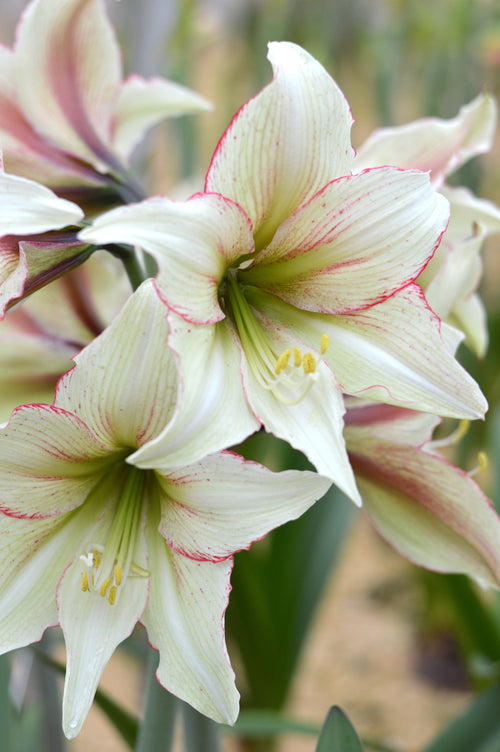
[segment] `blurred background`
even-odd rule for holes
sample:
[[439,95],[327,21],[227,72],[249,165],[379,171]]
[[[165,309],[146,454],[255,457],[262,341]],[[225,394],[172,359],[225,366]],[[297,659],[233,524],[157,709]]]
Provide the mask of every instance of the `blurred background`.
[[[392,552],[338,493],[334,505],[322,506],[251,551],[237,555],[228,620],[229,646],[245,708],[265,708],[319,724],[332,704],[342,705],[361,734],[376,740],[368,749],[416,752],[424,749],[451,718],[465,709],[479,690],[498,682],[500,654],[500,602],[494,594],[485,596],[460,577],[444,577],[420,572]],[[265,55],[269,40],[296,41],[319,59],[344,91],[354,115],[353,146],[359,145],[376,126],[401,124],[423,116],[455,117],[460,107],[484,90],[500,96],[500,4],[495,0],[126,0],[106,3],[123,48],[125,72],[165,76],[193,88],[215,104],[212,112],[159,125],[135,155],[135,166],[149,192],[184,197],[201,188],[213,149],[235,111],[270,80],[271,69]],[[489,312],[490,347],[483,361],[463,349],[458,354],[487,396],[491,407],[486,421],[472,426],[453,459],[466,470],[476,466],[478,451],[485,451],[489,459],[488,469],[475,479],[500,508],[500,240],[499,236],[488,239],[483,252],[485,271],[481,294]],[[144,635],[140,630],[111,661],[103,679],[103,688],[137,714],[143,701],[142,669]],[[453,176],[452,182],[470,187],[480,196],[500,204],[500,137],[489,156],[474,160]],[[64,747],[71,752],[121,752],[128,749],[98,708],[93,709],[79,738]],[[300,465],[302,458],[291,456],[281,444],[258,439],[244,448],[247,456],[263,458],[277,468]],[[18,15],[26,3],[16,0],[0,0],[0,42],[11,45]],[[22,685],[32,658],[22,650],[12,665],[15,682],[10,684],[21,708],[30,695]],[[283,735],[282,752],[313,752],[315,735]],[[239,741],[229,735],[224,737],[224,750],[272,750],[272,742]],[[32,749],[63,750],[62,741],[56,742],[58,719],[43,711],[48,745]],[[47,669],[38,668],[29,683],[43,696]],[[31,730],[41,721],[36,711],[24,710]],[[253,589],[258,595],[245,601],[236,595]],[[274,608],[266,611],[264,584],[275,578],[265,595]]]

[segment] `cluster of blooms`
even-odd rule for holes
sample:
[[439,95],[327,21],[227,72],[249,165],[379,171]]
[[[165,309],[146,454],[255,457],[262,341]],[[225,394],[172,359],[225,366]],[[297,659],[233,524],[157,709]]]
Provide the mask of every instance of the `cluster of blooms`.
[[[202,97],[164,80],[122,79],[119,52],[101,0],[33,0],[22,17],[13,49],[0,49],[0,134],[5,166],[0,175],[0,408],[5,422],[0,429],[0,650],[4,652],[37,641],[48,626],[61,625],[68,652],[62,725],[68,738],[78,734],[109,656],[140,620],[160,657],[157,679],[168,689],[217,721],[235,722],[239,698],[224,643],[224,612],[228,601],[233,554],[278,525],[301,515],[334,483],[367,512],[384,537],[416,563],[441,571],[465,572],[488,586],[500,584],[500,521],[486,498],[468,474],[444,461],[430,440],[440,416],[468,419],[483,416],[487,405],[477,385],[453,357],[463,335],[479,354],[486,348],[484,316],[476,291],[480,273],[479,249],[486,234],[500,229],[500,210],[464,190],[443,185],[448,172],[490,147],[495,121],[494,101],[482,94],[450,121],[424,120],[402,128],[378,131],[355,154],[350,143],[351,114],[346,99],[322,66],[300,47],[284,42],[269,44],[273,81],[237,112],[214,153],[203,191],[180,203],[158,196],[143,201],[125,163],[146,129],[161,118],[207,108]],[[304,452],[318,472],[274,472],[226,451],[262,427]]]

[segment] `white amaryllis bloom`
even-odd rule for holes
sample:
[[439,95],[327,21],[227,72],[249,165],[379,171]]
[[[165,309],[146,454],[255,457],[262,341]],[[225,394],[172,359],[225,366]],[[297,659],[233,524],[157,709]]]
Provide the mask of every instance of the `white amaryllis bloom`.
[[[359,499],[342,439],[343,391],[442,414],[479,417],[486,404],[476,384],[457,363],[441,338],[440,323],[413,282],[431,258],[449,219],[448,202],[434,191],[426,174],[387,167],[353,174],[353,151],[350,144],[351,114],[346,99],[322,66],[300,47],[284,42],[269,44],[269,56],[275,72],[272,82],[238,111],[216,149],[206,179],[206,192],[179,204],[160,197],[99,216],[79,237],[94,243],[124,242],[138,245],[154,256],[160,268],[155,283],[171,312],[172,344],[186,362],[203,351],[207,386],[218,369],[232,367],[232,381],[238,381],[252,411],[268,430],[304,452],[321,473],[330,477],[355,500]],[[140,452],[141,461],[151,461],[164,444],[161,436]]]
[[500,587],[500,518],[489,500],[469,475],[443,458],[430,438],[439,418],[392,406],[350,400],[346,415],[345,437],[350,459],[363,500],[364,511],[381,535],[398,551],[417,565],[441,572],[467,574],[484,586]]
[[440,318],[461,329],[466,334],[466,341],[478,355],[483,355],[487,345],[486,315],[480,299],[476,292],[482,273],[480,252],[484,239],[490,234],[500,232],[500,209],[490,202],[476,197],[467,189],[447,186],[444,182],[447,176],[473,157],[492,149],[497,120],[497,107],[494,99],[486,94],[482,94],[461,109],[453,119],[424,118],[402,126],[377,129],[360,147],[354,161],[354,168],[360,171],[377,166],[390,164],[405,168],[416,168],[429,171],[433,186],[449,200],[451,208],[450,221],[439,248],[417,281],[423,288],[430,306]]
[[145,80],[136,75],[122,81],[121,54],[102,0],[33,0],[20,19],[13,50],[0,47],[0,136],[8,169],[58,188],[100,183],[103,173],[119,173],[147,129],[164,118],[208,109],[209,105],[203,98],[186,88],[161,78]]
[[[178,381],[177,358],[165,344],[168,333],[164,307],[149,281],[134,294],[114,323],[75,358],[76,366],[59,381],[54,405],[34,404],[18,407],[0,431],[0,650],[4,652],[37,641],[47,627],[60,624],[66,641],[67,667],[63,704],[63,727],[68,738],[77,735],[90,706],[103,669],[118,644],[128,636],[138,620],[147,628],[150,643],[161,653],[157,679],[172,692],[215,720],[233,723],[238,713],[238,696],[224,641],[224,615],[229,595],[233,553],[287,520],[296,518],[327,490],[331,481],[314,473],[294,471],[275,473],[227,452],[206,455],[218,441],[218,426],[201,436],[193,426],[192,414],[204,407],[201,373],[190,384]],[[146,445],[169,423],[172,448],[147,470],[136,467],[135,450]]]

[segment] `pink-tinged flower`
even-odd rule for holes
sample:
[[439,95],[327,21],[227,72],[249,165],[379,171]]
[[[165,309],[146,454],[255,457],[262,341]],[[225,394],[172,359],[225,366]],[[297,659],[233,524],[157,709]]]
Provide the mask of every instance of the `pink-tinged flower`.
[[[187,364],[194,356],[205,364],[207,389],[219,369],[231,371],[231,382],[238,382],[253,413],[266,428],[305,453],[320,472],[331,478],[356,501],[358,497],[342,437],[343,392],[443,414],[478,417],[486,404],[476,384],[457,363],[442,339],[439,319],[431,312],[419,287],[412,283],[432,256],[448,220],[448,203],[432,189],[427,174],[387,167],[352,174],[353,152],[350,143],[351,114],[344,96],[320,64],[298,46],[286,42],[269,44],[269,56],[275,72],[272,82],[238,111],[217,147],[206,178],[206,192],[180,204],[161,197],[107,212],[79,235],[84,240],[97,243],[121,242],[139,245],[156,258],[159,268],[155,286],[168,306],[173,346]],[[151,461],[164,444],[161,435],[138,455]]]
[[95,337],[100,334],[119,312],[131,293],[130,284],[121,263],[108,253],[97,251],[85,263],[42,289],[14,309],[0,322],[0,423],[7,420],[13,408],[23,403],[40,402],[53,402],[56,380],[72,366],[71,358]]
[[202,97],[183,87],[161,78],[145,80],[136,75],[123,81],[120,53],[113,30],[107,18],[102,0],[34,0],[21,17],[13,50],[0,47],[0,137],[9,171],[31,177],[64,192],[81,191],[81,187],[114,185],[124,176],[124,166],[132,151],[147,129],[164,118],[207,109],[209,105]]
[[394,548],[417,565],[441,572],[467,574],[484,586],[500,587],[500,520],[490,501],[468,474],[444,459],[429,439],[439,419],[388,405],[351,402],[346,413],[345,437],[350,459],[363,500],[363,508],[378,531]]
[[59,232],[53,231],[77,224],[83,217],[83,212],[76,204],[58,197],[48,188],[25,178],[5,173],[0,164],[0,319],[4,316],[8,306],[79,264],[90,254],[89,246],[77,238],[76,229]]
[[444,182],[447,176],[471,158],[489,151],[492,147],[497,119],[496,103],[491,96],[483,94],[461,109],[454,119],[425,118],[402,126],[376,130],[359,149],[354,162],[354,168],[359,171],[387,164],[430,171],[431,182],[450,202],[451,210],[450,221],[437,252],[416,281],[423,287],[428,303],[440,318],[461,329],[466,334],[466,341],[478,355],[483,355],[487,346],[487,330],[484,309],[476,291],[482,275],[480,252],[484,239],[490,234],[500,232],[500,209],[491,202],[477,198],[467,189],[447,186]]
[[[199,435],[191,417],[205,407],[201,375],[190,383],[179,382],[175,355],[165,344],[168,333],[164,307],[149,281],[132,296],[115,322],[76,357],[76,366],[59,381],[54,405],[34,404],[18,407],[0,431],[0,648],[2,652],[37,641],[47,627],[60,624],[66,641],[67,665],[63,705],[63,727],[68,738],[76,736],[90,707],[102,670],[118,644],[128,636],[138,620],[146,627],[151,645],[160,651],[157,679],[172,692],[215,720],[233,723],[238,711],[238,696],[224,641],[224,614],[229,595],[233,553],[289,519],[296,518],[327,490],[331,482],[315,473],[292,471],[277,474],[225,451],[206,456],[218,442],[217,432]],[[147,471],[135,465],[136,449],[147,445],[168,423],[172,448]]]

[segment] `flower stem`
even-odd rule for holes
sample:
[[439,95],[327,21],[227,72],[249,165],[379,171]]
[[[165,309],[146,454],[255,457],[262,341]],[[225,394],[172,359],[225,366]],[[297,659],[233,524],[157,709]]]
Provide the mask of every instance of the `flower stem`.
[[151,650],[148,671],[148,684],[146,694],[146,701],[144,717],[140,725],[139,732],[134,752],[171,752],[173,745],[173,735],[175,724],[175,718],[178,700],[160,685],[155,676],[158,660],[158,652]]
[[112,244],[103,247],[118,258],[123,264],[131,285],[134,292],[140,285],[140,284],[150,277],[150,276],[139,254],[131,247]]
[[221,752],[219,727],[217,723],[203,715],[186,703],[182,704],[184,727],[184,736],[185,752]]

